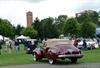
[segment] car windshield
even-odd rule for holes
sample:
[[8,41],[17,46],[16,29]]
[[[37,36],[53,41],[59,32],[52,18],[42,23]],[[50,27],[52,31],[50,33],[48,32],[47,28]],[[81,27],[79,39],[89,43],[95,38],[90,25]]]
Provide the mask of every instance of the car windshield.
[[54,47],[68,47],[69,48],[74,46],[70,44],[59,44]]

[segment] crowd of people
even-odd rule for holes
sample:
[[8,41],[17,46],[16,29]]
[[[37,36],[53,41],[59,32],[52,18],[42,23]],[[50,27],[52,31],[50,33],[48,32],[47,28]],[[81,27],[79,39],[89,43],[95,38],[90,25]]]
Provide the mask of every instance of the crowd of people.
[[26,39],[22,39],[18,40],[20,39],[16,39],[14,40],[5,40],[7,41],[0,40],[0,56],[2,54],[2,50],[10,54],[12,51],[13,50],[18,51],[16,52],[20,51],[20,44],[23,44],[24,45],[24,49],[22,50],[26,50],[27,53],[28,53],[27,49],[28,50],[30,51],[28,52],[32,52],[32,50],[36,48],[36,46],[38,43],[38,41],[33,41],[35,43],[32,43],[32,41],[25,40]]

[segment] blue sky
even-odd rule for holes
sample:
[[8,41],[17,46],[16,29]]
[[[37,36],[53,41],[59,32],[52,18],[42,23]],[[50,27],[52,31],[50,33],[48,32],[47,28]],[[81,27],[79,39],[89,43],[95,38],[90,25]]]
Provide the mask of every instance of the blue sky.
[[86,10],[91,10],[100,11],[100,0],[0,0],[0,18],[7,19],[14,25],[15,25],[15,26],[19,24],[23,26],[26,26],[26,12],[28,11],[32,11],[33,13],[33,21],[37,16],[40,20],[41,19],[45,18],[49,16],[54,17],[56,17],[60,15],[68,15],[70,17],[75,16],[75,12],[76,13]]

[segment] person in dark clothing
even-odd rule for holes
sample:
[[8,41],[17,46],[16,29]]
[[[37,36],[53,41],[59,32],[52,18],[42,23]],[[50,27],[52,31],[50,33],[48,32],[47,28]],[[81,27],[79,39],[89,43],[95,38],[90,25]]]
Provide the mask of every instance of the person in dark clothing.
[[26,53],[28,54],[32,54],[33,49],[33,45],[32,45],[31,41],[27,41],[27,49]]
[[19,45],[19,41],[17,40],[15,40],[15,41],[16,50],[19,51],[20,49]]
[[99,38],[96,38],[98,45],[100,46],[99,44],[100,42]]
[[34,44],[32,44],[32,41],[28,41],[27,52],[28,54],[32,54],[33,50],[37,47],[38,43],[37,39],[36,41],[35,39]]
[[0,55],[1,55],[2,43],[1,39],[0,42]]
[[83,41],[83,46],[86,50],[87,48],[87,44],[85,38]]
[[24,50],[26,50],[28,46],[28,41],[27,40],[23,40],[24,48]]

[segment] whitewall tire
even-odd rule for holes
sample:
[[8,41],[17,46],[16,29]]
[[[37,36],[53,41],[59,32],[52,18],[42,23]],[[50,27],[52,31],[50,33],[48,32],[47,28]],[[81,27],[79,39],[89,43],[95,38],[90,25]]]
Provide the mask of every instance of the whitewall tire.
[[37,61],[37,58],[35,53],[33,56],[33,60],[36,61]]
[[50,59],[49,60],[49,64],[53,64],[54,62],[54,60]]

